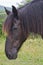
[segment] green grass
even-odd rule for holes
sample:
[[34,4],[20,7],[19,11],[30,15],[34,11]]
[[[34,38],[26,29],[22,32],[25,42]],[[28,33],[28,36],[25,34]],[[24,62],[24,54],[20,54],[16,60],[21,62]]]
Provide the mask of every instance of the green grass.
[[0,36],[2,36],[2,25],[5,20],[6,16],[5,12],[3,11],[4,12],[0,11]]
[[34,36],[30,35],[28,39],[24,42],[19,52],[18,51],[18,56],[16,60],[11,60],[7,59],[6,55],[5,54],[5,39],[4,38],[0,38],[0,65],[27,65],[25,64],[30,65],[43,65],[43,41],[41,37],[36,35],[37,36]]

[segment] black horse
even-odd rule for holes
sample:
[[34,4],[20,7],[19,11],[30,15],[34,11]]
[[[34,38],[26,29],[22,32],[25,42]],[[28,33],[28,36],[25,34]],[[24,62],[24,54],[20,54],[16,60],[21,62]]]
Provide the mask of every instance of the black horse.
[[27,39],[29,34],[31,33],[40,34],[43,38],[43,1],[41,0],[36,0],[38,1],[35,0],[31,2],[22,7],[17,9],[13,6],[12,7],[12,12],[8,11],[5,7],[5,10],[8,16],[7,17],[3,25],[3,32],[7,34],[6,37],[6,43],[5,48],[6,56],[10,59],[16,59],[17,57],[17,53],[21,46],[23,42]]

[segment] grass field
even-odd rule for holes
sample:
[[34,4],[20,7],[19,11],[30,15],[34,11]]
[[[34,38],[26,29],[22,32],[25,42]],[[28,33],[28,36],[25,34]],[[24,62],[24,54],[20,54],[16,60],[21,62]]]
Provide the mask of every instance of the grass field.
[[11,60],[7,59],[7,57],[5,55],[5,49],[4,51],[5,47],[5,39],[4,38],[0,38],[0,65],[27,65],[25,64],[30,65],[43,65],[43,41],[40,36],[38,36],[34,37],[30,35],[30,37],[25,41],[20,50],[18,54],[18,58],[15,60]]
[[[2,37],[1,35],[0,40],[0,65],[43,65],[43,41],[41,37],[42,36],[37,35],[35,36],[31,34],[28,39],[24,42],[18,54],[18,56],[16,60],[10,60],[6,57],[5,52],[5,37]],[[1,16],[0,21],[0,22],[4,20],[3,19]]]

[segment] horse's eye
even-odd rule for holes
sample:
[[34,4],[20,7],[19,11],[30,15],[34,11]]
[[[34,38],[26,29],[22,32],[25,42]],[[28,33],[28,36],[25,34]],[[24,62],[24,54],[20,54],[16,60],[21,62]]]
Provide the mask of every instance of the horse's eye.
[[17,30],[17,28],[14,28],[14,30]]
[[17,30],[17,27],[13,27],[13,30]]

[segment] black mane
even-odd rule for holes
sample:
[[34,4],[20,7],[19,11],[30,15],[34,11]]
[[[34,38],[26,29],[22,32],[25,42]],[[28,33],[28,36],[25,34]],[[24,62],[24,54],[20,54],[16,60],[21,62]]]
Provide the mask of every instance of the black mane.
[[20,20],[22,20],[22,24],[24,29],[24,32],[26,32],[26,34],[31,32],[38,33],[42,35],[43,35],[43,33],[40,26],[42,26],[41,21],[43,21],[43,17],[42,19],[43,13],[43,0],[38,0],[36,1],[37,0],[33,1],[29,3],[28,3],[24,6],[18,9]]

